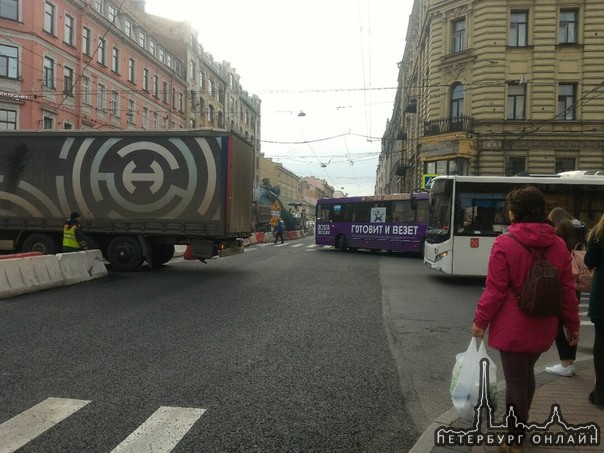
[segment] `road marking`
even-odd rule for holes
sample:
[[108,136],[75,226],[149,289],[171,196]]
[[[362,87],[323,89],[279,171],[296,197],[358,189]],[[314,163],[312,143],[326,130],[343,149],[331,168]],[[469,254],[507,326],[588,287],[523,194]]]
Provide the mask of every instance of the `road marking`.
[[136,430],[114,449],[111,453],[138,453],[142,451],[150,453],[169,453],[191,428],[196,421],[203,415],[205,409],[173,407],[161,407],[153,414]]
[[593,326],[593,323],[590,321],[581,321],[580,324],[582,326]]
[[305,244],[294,244],[296,245],[292,245],[291,248],[295,248],[303,246]]
[[0,449],[0,453],[12,453],[74,413],[90,403],[91,401],[83,400],[56,398],[51,397],[25,411],[0,425],[0,436],[1,442]]

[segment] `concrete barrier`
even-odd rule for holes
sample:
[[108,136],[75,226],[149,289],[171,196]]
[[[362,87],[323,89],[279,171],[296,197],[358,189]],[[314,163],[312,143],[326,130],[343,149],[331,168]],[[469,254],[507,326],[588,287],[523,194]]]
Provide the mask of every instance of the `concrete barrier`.
[[4,259],[0,261],[0,299],[38,291],[45,289],[78,283],[105,276],[107,272],[101,252],[97,250],[86,251],[52,255],[44,255],[27,257]]

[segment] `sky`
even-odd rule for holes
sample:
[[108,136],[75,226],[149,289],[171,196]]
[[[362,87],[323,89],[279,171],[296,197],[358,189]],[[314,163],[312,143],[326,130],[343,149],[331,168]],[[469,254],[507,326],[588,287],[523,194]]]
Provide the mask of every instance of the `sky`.
[[146,11],[151,14],[190,22],[199,33],[199,40],[205,51],[211,54],[216,62],[228,61],[238,74],[244,91],[261,98],[261,152],[300,177],[313,176],[325,180],[333,187],[351,196],[373,194],[379,154],[387,120],[391,118],[397,86],[398,63],[403,58],[406,31],[413,0],[311,0],[299,1],[277,0],[146,0]]

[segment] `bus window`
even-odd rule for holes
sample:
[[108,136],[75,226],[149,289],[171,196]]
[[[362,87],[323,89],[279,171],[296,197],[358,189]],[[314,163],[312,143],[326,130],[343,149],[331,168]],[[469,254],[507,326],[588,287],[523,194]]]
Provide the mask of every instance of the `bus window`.
[[[411,207],[411,202],[404,200],[406,201],[399,201],[393,203],[393,215],[392,222],[399,222],[408,223],[415,222],[415,211]],[[425,201],[427,205],[427,200],[422,200]]]

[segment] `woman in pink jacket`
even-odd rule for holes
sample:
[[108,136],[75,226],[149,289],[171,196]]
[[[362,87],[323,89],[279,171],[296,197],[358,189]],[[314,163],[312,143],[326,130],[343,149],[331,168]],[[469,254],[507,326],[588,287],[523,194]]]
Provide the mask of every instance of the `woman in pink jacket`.
[[[488,342],[490,347],[499,350],[506,384],[506,407],[513,405],[519,421],[526,423],[535,390],[534,366],[541,354],[550,348],[556,336],[558,327],[558,317],[552,316],[541,317],[526,314],[519,309],[517,299],[532,263],[530,252],[508,234],[502,234],[496,238],[490,255],[485,289],[478,303],[473,324],[473,336],[482,338],[485,330],[489,329]],[[548,222],[544,194],[535,187],[529,186],[514,190],[508,194],[506,200],[511,223],[508,231],[529,248],[543,249],[546,257],[557,269],[563,287],[564,301],[560,317],[565,325],[570,344],[578,344],[580,323],[578,315],[578,302],[575,292],[570,253],[563,239],[558,237],[553,226]],[[521,447],[509,447],[507,451],[523,451]]]

